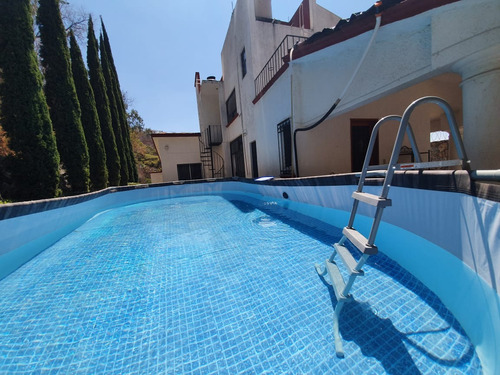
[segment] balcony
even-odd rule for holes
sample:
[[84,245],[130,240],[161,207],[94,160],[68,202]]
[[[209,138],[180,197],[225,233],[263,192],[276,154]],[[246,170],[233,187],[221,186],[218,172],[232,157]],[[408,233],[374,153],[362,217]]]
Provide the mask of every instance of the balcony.
[[203,132],[202,139],[203,143],[209,147],[216,146],[222,144],[222,132],[221,125],[209,125]]
[[293,46],[307,39],[307,37],[291,35],[287,35],[280,44],[266,64],[257,77],[254,82],[255,86],[255,96],[258,97],[261,93],[271,82],[273,78],[277,75],[280,70],[285,64],[284,57],[288,55]]

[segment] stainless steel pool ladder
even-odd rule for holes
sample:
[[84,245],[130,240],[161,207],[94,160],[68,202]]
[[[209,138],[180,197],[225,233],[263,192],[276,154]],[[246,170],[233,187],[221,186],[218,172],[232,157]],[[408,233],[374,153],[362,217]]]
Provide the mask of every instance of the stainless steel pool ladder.
[[[405,111],[402,117],[394,115],[384,117],[377,122],[373,129],[366,154],[357,189],[351,196],[354,200],[348,224],[343,230],[343,236],[339,242],[333,245],[334,250],[330,258],[326,260],[324,269],[319,264],[315,265],[318,274],[333,287],[337,301],[333,317],[333,325],[336,355],[340,357],[344,356],[342,340],[339,330],[339,316],[345,303],[351,301],[352,297],[349,293],[356,278],[364,275],[362,268],[370,256],[377,254],[379,248],[374,244],[384,209],[392,205],[392,201],[387,198],[395,170],[402,169],[417,169],[460,165],[465,169],[469,169],[469,164],[451,107],[443,99],[436,97],[423,97],[413,102]],[[455,143],[458,155],[460,159],[448,161],[430,162],[422,163],[419,152],[409,120],[411,114],[416,107],[425,103],[433,103],[438,105],[444,110],[450,127],[452,138]],[[382,166],[369,166],[370,161],[380,126],[388,121],[396,121],[400,124],[389,164]],[[353,227],[358,207],[360,202],[374,206],[376,209],[371,229],[367,238]],[[378,170],[386,168],[383,172],[385,177],[380,195],[375,195],[363,192],[365,181],[369,170]],[[405,134],[407,134],[413,150],[415,163],[397,164],[399,154]],[[338,263],[334,259],[338,253],[349,275],[347,283],[340,272]],[[348,240],[361,254],[358,261],[344,245]]]

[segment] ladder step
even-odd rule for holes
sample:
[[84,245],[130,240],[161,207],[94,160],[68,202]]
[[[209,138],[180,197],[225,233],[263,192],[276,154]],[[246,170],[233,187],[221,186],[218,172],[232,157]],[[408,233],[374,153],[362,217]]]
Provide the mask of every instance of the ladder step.
[[389,199],[367,193],[355,191],[354,193],[353,191],[352,198],[353,198],[357,200],[371,205],[377,207],[382,207],[384,208],[392,205],[392,201]]
[[378,248],[374,245],[368,245],[368,240],[360,233],[354,229],[345,227],[343,230],[343,234],[349,239],[358,250],[365,254],[374,255],[378,253]]
[[331,280],[332,284],[337,300],[338,301],[342,300],[346,301],[351,299],[351,296],[344,296],[342,293],[345,287],[345,282],[340,272],[336,263],[326,260],[326,268]]
[[347,248],[337,243],[333,245],[337,253],[341,258],[344,264],[348,269],[351,275],[352,274],[358,276],[364,276],[364,272],[361,270],[356,270],[357,262]]

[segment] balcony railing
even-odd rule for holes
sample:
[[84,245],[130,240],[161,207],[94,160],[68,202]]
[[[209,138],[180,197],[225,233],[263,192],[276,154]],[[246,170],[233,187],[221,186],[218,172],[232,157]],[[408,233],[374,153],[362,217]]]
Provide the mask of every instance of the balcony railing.
[[206,178],[224,178],[224,160],[221,155],[216,152],[212,147],[222,144],[222,134],[220,125],[209,125],[200,135],[199,141],[200,149],[200,157],[203,167],[203,176]]
[[274,53],[265,65],[257,77],[254,82],[255,86],[255,95],[258,96],[262,90],[266,87],[273,78],[285,63],[283,59],[288,55],[292,47],[296,44],[307,39],[307,37],[290,35],[287,35],[280,44]]

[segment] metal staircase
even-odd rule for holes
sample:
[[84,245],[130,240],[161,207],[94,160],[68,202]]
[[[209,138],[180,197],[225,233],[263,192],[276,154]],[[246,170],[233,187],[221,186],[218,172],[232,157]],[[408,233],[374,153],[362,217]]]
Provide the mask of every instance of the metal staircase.
[[210,125],[203,131],[202,131],[199,139],[200,153],[200,159],[203,166],[203,174],[205,178],[224,178],[224,160],[220,154],[218,154],[212,147],[222,144],[222,135],[220,125]]
[[[378,121],[372,132],[360,177],[357,189],[351,196],[354,200],[348,224],[343,230],[343,236],[338,243],[333,245],[334,250],[330,258],[325,261],[325,268],[318,264],[315,265],[317,272],[329,284],[333,287],[337,301],[333,316],[333,325],[336,355],[340,357],[344,356],[342,339],[339,330],[339,317],[345,303],[351,301],[352,297],[349,293],[357,277],[365,275],[362,268],[370,256],[377,254],[378,250],[375,241],[384,209],[392,204],[388,196],[395,170],[416,169],[460,165],[465,169],[469,170],[469,164],[451,107],[443,99],[436,97],[424,97],[412,103],[405,111],[402,117],[393,115],[385,117]],[[456,146],[459,159],[447,161],[428,162],[422,163],[413,132],[408,120],[416,106],[427,103],[433,103],[439,105],[445,113],[450,127],[452,138]],[[395,121],[399,122],[399,128],[390,160],[388,165],[369,166],[369,164],[379,129],[381,125],[390,121]],[[368,238],[354,228],[355,219],[360,202],[376,207],[371,229]],[[381,170],[385,176],[380,195],[375,195],[363,192],[364,184],[370,170]],[[413,149],[415,163],[397,164],[400,151],[405,134],[407,134]],[[358,261],[344,245],[349,241],[361,254]],[[339,266],[345,268],[349,276],[346,282],[340,271]],[[340,257],[342,262],[335,262],[336,254]]]

